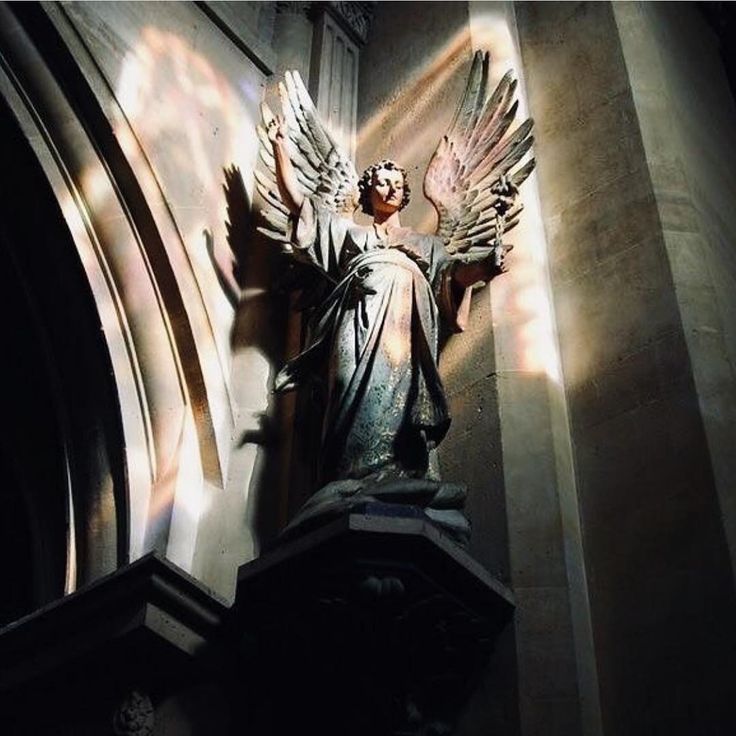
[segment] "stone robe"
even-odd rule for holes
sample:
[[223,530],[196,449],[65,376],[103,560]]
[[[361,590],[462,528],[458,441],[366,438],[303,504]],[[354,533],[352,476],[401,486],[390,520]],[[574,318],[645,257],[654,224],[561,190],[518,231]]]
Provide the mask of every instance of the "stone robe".
[[462,329],[468,311],[470,290],[456,290],[451,281],[453,263],[447,255],[440,237],[419,234],[408,228],[392,228],[383,239],[374,226],[365,227],[316,207],[307,199],[295,224],[292,238],[295,248],[335,284],[330,294],[312,315],[305,350],[282,369],[276,380],[276,390],[286,390],[313,378],[323,382],[325,400],[320,459],[322,483],[343,479],[438,478],[434,449],[444,436],[450,423],[444,389],[437,368],[440,319],[444,319],[450,329]]

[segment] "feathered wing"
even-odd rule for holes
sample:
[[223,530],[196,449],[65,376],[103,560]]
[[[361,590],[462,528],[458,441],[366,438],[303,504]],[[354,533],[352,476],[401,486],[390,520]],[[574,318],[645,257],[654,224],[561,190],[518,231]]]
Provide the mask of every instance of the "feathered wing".
[[[287,72],[284,81],[279,86],[282,109],[288,132],[287,149],[299,182],[306,195],[332,213],[353,214],[353,194],[357,187],[357,175],[351,160],[338,146],[322,122],[298,72]],[[260,141],[260,155],[269,173],[255,172],[257,187],[266,204],[261,213],[268,224],[257,229],[270,238],[282,243],[287,254],[293,252],[290,242],[289,212],[280,195],[276,180],[275,162],[266,130],[274,115],[265,103],[261,106],[262,124],[256,128]]]
[[528,119],[510,134],[506,135],[516,115],[518,104],[514,99],[516,84],[510,71],[501,80],[492,95],[487,96],[489,53],[475,53],[465,93],[448,132],[441,140],[429,164],[424,181],[424,192],[439,214],[437,234],[442,237],[449,254],[471,252],[481,254],[500,242],[501,236],[517,224],[522,205],[513,205],[506,209],[499,203],[499,193],[513,191],[528,177],[535,165],[534,158],[518,166],[532,146],[532,120]]

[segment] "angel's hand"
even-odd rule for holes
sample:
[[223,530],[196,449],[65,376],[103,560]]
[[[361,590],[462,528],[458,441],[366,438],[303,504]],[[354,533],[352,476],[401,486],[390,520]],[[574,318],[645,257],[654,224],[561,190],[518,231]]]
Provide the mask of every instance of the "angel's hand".
[[482,274],[481,281],[487,283],[495,277],[507,272],[508,268],[505,260],[508,252],[513,249],[513,245],[506,245],[499,241],[496,241],[487,257],[481,261]]
[[273,116],[267,123],[266,131],[268,139],[274,146],[285,141],[287,134],[287,129],[286,124],[282,116]]
[[453,280],[457,286],[465,289],[481,282],[487,283],[495,277],[507,271],[505,260],[506,254],[514,247],[497,241],[491,248],[487,255],[479,258],[470,253],[455,259],[455,266],[453,272]]
[[265,107],[264,118],[267,137],[273,148],[273,171],[281,200],[286,206],[292,215],[298,215],[304,199],[304,194],[299,184],[298,178],[289,154],[286,144],[286,140],[288,132],[287,124],[282,116],[274,115],[269,109]]
[[489,270],[491,273],[489,280],[495,276],[507,272],[508,268],[505,259],[508,252],[513,249],[513,245],[508,245],[498,242],[489,255]]

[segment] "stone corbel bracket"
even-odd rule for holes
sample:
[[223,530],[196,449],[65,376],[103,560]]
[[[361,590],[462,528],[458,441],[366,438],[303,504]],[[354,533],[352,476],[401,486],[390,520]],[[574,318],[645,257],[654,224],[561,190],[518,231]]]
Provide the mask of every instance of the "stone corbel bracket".
[[[231,685],[248,715],[247,723],[254,733],[319,733],[323,736],[393,734],[451,733],[456,720],[490,658],[497,639],[513,615],[513,594],[416,510],[391,508],[388,504],[367,503],[362,507],[287,543],[240,568],[235,602],[229,614],[227,639],[249,665],[231,673]],[[289,709],[278,696],[288,694]]]

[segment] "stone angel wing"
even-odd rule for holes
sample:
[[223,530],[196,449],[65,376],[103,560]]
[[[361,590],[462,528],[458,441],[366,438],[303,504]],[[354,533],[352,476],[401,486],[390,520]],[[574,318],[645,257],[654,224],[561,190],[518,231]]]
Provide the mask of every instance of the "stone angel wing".
[[[345,215],[352,215],[355,205],[358,178],[353,163],[337,144],[321,120],[313,102],[306,89],[298,72],[287,71],[279,89],[283,115],[288,131],[286,146],[298,180],[307,197],[329,211]],[[275,116],[265,103],[261,106],[262,124],[256,127],[261,144],[260,156],[270,173],[255,172],[257,188],[267,204],[261,212],[269,227],[258,227],[259,231],[268,237],[283,244],[283,251],[296,256],[290,242],[289,212],[282,199],[276,180],[276,168],[271,146],[266,130]]]
[[482,257],[488,254],[492,248],[502,246],[501,236],[516,225],[522,206],[514,203],[516,192],[535,166],[534,158],[513,171],[530,149],[533,142],[531,131],[534,122],[528,118],[510,136],[506,134],[516,115],[518,104],[514,99],[516,84],[510,71],[502,78],[492,95],[487,98],[489,53],[475,53],[465,93],[448,132],[441,140],[429,164],[424,181],[424,192],[439,214],[437,233],[443,239],[448,253]]

